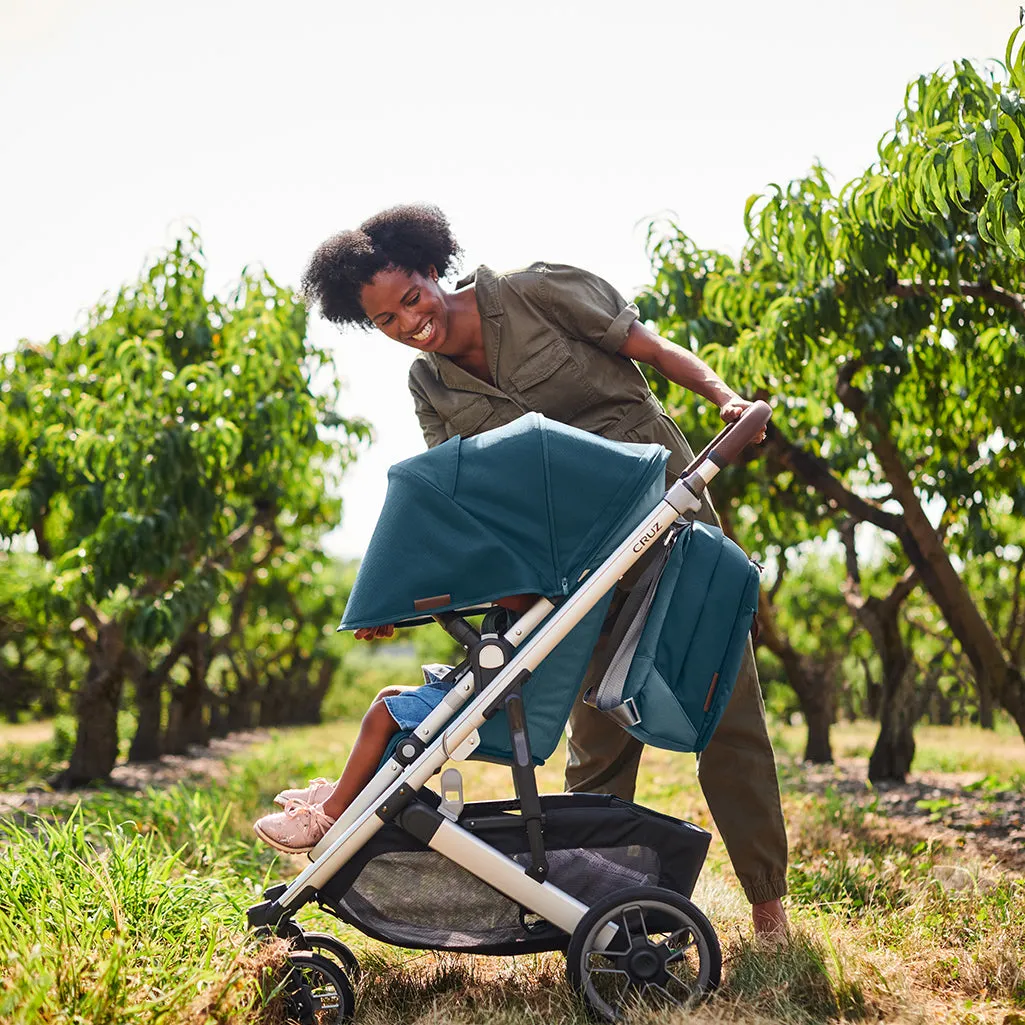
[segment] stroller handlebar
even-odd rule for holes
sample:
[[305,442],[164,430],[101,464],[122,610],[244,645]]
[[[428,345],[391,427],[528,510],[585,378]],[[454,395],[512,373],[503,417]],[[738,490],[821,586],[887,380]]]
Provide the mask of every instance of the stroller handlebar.
[[737,420],[727,425],[713,441],[709,457],[722,466],[732,462],[745,448],[757,438],[772,416],[771,407],[765,401],[759,400],[752,403]]
[[771,407],[765,401],[759,400],[749,405],[738,419],[726,425],[712,441],[700,452],[686,469],[680,478],[695,495],[699,495],[718,471],[737,458],[739,454],[761,434],[772,415]]

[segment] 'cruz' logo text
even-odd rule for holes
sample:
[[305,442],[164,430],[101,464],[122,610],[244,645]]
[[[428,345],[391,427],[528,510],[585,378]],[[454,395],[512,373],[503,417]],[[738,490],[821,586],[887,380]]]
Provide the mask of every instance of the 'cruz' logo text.
[[637,542],[633,546],[633,552],[639,552],[647,545],[646,544],[656,536],[661,525],[656,521],[655,525]]

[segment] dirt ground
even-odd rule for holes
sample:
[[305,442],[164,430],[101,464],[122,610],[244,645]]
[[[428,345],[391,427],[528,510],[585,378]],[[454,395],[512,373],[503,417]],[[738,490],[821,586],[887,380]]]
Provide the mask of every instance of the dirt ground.
[[830,788],[867,809],[864,825],[881,838],[935,840],[985,859],[993,858],[1004,870],[1025,875],[1025,792],[1011,789],[1002,790],[979,786],[980,773],[913,773],[905,783],[868,784],[866,759],[839,759],[836,764],[821,766],[805,764],[796,768],[788,780],[789,786],[798,791],[823,794]]
[[[185,781],[193,782],[222,781],[227,775],[226,759],[246,747],[269,739],[269,734],[261,729],[234,733],[226,737],[212,740],[209,747],[192,747],[184,755],[165,755],[153,762],[118,764],[112,772],[110,786],[140,793],[148,787],[164,787]],[[25,792],[0,792],[0,815],[11,813],[31,813],[39,809],[68,799],[69,793],[51,791],[41,788],[33,788]],[[84,799],[99,792],[96,788],[81,788],[73,794]]]

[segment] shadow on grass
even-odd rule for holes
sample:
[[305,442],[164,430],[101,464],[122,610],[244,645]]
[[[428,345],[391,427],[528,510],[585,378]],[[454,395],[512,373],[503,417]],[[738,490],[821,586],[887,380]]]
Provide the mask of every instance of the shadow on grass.
[[803,932],[797,930],[789,943],[771,949],[757,943],[741,942],[727,957],[724,969],[726,980],[720,997],[733,1000],[738,1008],[787,1025],[817,1025],[838,1019],[855,1021],[879,1017],[881,1009],[866,994],[860,981],[848,977],[843,960],[830,944],[816,942]]
[[[401,962],[371,955],[365,959],[363,980],[360,985],[358,1019],[367,1025],[411,1025],[429,1020],[457,1025],[486,1021],[491,1025],[522,1025],[526,1023],[577,1025],[594,1022],[566,980],[564,959],[558,953],[505,958],[424,953],[411,955]],[[689,1008],[638,1007],[624,1019],[633,1025],[705,1024],[714,1022],[775,1023],[782,1025],[821,1025],[838,1020],[856,1021],[879,1018],[886,1012],[872,994],[867,996],[859,980],[848,978],[837,951],[798,932],[790,943],[774,949],[742,941],[727,953],[724,983],[714,997]]]

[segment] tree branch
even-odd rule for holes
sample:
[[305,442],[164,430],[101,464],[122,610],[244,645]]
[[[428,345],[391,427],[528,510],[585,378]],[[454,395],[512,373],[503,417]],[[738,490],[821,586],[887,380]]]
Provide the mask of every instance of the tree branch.
[[856,520],[870,522],[891,533],[899,534],[902,524],[901,517],[886,512],[874,503],[861,497],[846,489],[839,479],[834,476],[825,461],[800,448],[784,436],[778,428],[770,422],[764,444],[767,451],[772,453],[784,467],[791,470],[825,496],[831,507],[844,509]]
[[888,596],[883,600],[885,605],[894,606],[899,606],[915,588],[921,580],[915,566],[909,565]]
[[45,535],[45,513],[41,513],[32,526],[32,531],[35,537],[37,546],[38,554],[44,559],[50,561],[53,557],[52,549]]
[[1022,629],[1022,640],[1025,641],[1025,618],[1021,614],[1022,610],[1020,606],[1022,595],[1022,579],[1025,568],[1025,550],[1024,548],[1016,566],[1012,597],[1005,638],[1005,648],[1015,656],[1020,654],[1017,650],[1021,645],[1023,641],[1016,641],[1017,630]]
[[774,604],[777,596],[782,586],[786,572],[789,568],[789,561],[786,547],[781,547],[779,553],[777,564],[777,572],[776,579],[767,592],[767,596],[770,603]]
[[953,298],[964,296],[982,298],[1013,311],[1025,321],[1025,298],[993,284],[961,282],[956,284],[924,283],[909,281],[898,281],[886,289],[888,293],[897,297],[922,297]]
[[[191,576],[197,577],[205,571],[210,565],[221,562],[225,556],[238,552],[258,527],[264,527],[273,522],[275,514],[273,510],[263,510],[254,519],[239,526],[226,538],[224,546],[218,551],[204,556],[196,566],[191,569]],[[161,578],[144,583],[134,590],[131,596],[133,600],[162,592],[181,576],[177,569],[173,569]],[[282,540],[275,530],[271,545],[280,544]],[[179,557],[183,556],[187,565],[190,561],[186,552],[180,552]]]

